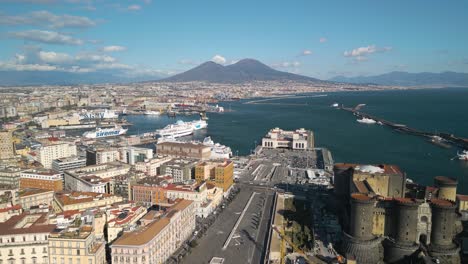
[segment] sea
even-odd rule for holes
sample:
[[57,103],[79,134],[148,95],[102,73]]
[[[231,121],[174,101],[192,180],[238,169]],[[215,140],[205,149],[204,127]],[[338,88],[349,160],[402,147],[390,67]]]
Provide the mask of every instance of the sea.
[[[318,93],[293,96],[288,98],[250,99],[218,103],[227,111],[223,113],[208,113],[208,128],[196,132],[193,139],[200,140],[209,135],[214,141],[231,147],[235,155],[249,155],[270,128],[278,127],[288,130],[302,128],[314,130],[315,146],[329,148],[336,163],[341,162],[367,164],[393,164],[398,166],[415,182],[432,186],[434,177],[440,175],[458,178],[458,193],[468,194],[468,162],[455,159],[458,147],[445,148],[432,144],[425,138],[398,132],[388,127],[375,124],[371,125],[358,123],[355,116],[346,111],[330,107],[334,102],[349,107],[353,107],[359,104],[366,104],[360,111],[397,123],[429,132],[440,132],[451,133],[457,136],[468,138],[468,99],[468,88],[446,88],[442,89],[396,90],[379,91]],[[200,118],[196,115],[175,117],[131,115],[125,118],[134,125],[129,130],[128,134],[139,134],[152,131],[179,120],[189,121]]]

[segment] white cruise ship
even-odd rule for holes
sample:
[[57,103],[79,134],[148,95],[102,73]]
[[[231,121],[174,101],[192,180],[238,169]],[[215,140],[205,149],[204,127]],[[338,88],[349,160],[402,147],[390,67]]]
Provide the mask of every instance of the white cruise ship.
[[212,147],[211,148],[211,154],[210,159],[228,159],[232,157],[232,152],[230,147],[216,143],[214,143],[212,139],[210,137],[206,137],[203,141],[203,145]]
[[102,110],[86,111],[88,110],[83,109],[79,115],[80,119],[114,119],[118,118],[118,114],[115,113],[115,111],[106,109]]
[[198,130],[206,128],[208,125],[208,124],[205,120],[199,119],[201,120],[190,121],[192,122],[188,122],[186,123],[192,126],[194,130]]
[[103,128],[98,128],[94,131],[89,131],[84,133],[83,136],[83,137],[88,138],[100,138],[116,136],[122,135],[126,133],[128,129],[123,128],[119,126],[117,126],[113,128],[109,128],[101,129]]
[[183,122],[179,120],[174,124],[167,125],[167,126],[163,128],[156,131],[156,134],[163,138],[170,138],[172,139],[180,137],[187,136],[192,134],[194,130],[192,124]]

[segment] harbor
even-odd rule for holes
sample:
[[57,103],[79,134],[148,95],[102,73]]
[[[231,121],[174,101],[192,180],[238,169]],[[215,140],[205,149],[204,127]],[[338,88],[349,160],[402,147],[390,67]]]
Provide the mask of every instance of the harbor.
[[365,106],[364,104],[360,104],[353,108],[346,107],[342,105],[338,108],[350,112],[357,117],[361,120],[372,120],[376,123],[382,125],[388,126],[396,131],[412,135],[428,138],[430,142],[443,147],[448,147],[450,144],[463,149],[468,149],[468,139],[464,138],[448,133],[436,133],[424,131],[407,126],[408,125],[393,122],[376,116],[361,112],[361,108]]

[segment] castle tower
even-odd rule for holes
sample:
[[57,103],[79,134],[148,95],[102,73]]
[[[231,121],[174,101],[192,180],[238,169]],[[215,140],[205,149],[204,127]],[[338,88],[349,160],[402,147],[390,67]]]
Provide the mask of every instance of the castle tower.
[[360,193],[352,193],[351,198],[350,223],[348,233],[344,233],[343,240],[343,250],[346,255],[350,255],[355,257],[357,263],[368,264],[382,263],[383,255],[383,249],[381,245],[381,238],[377,238],[372,234],[373,224],[373,214],[375,203],[375,199]]
[[432,216],[432,220],[431,243],[429,247],[429,252],[431,256],[439,258],[444,263],[460,263],[459,250],[458,245],[453,242],[455,235],[454,229],[456,220],[456,215],[455,211],[456,207],[455,202],[439,199],[432,199],[431,202]]
[[412,199],[406,198],[396,198],[394,201],[394,214],[392,238],[386,241],[385,242],[385,254],[384,259],[386,263],[399,263],[414,254],[418,250],[419,246],[416,242],[418,239],[418,232],[417,228],[418,220],[418,208],[420,203]]
[[438,176],[434,178],[435,186],[439,189],[438,193],[437,198],[442,199],[453,201],[456,201],[457,180],[453,178],[444,176]]

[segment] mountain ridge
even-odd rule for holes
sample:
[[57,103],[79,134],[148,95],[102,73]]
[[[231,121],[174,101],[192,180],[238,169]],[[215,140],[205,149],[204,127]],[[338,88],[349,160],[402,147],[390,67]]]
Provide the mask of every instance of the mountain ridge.
[[328,80],[328,81],[358,84],[375,84],[380,85],[403,86],[445,86],[468,87],[468,73],[463,73],[450,71],[446,71],[438,73],[427,72],[413,73],[398,71],[394,71],[392,72],[370,76],[358,76],[354,77],[336,76]]
[[253,81],[287,81],[310,82],[324,82],[324,81],[310,77],[276,70],[254,59],[246,58],[232,64],[224,66],[211,61],[205,62],[193,68],[186,71],[164,79],[158,80],[160,82],[181,82],[202,81],[216,83],[239,83]]

